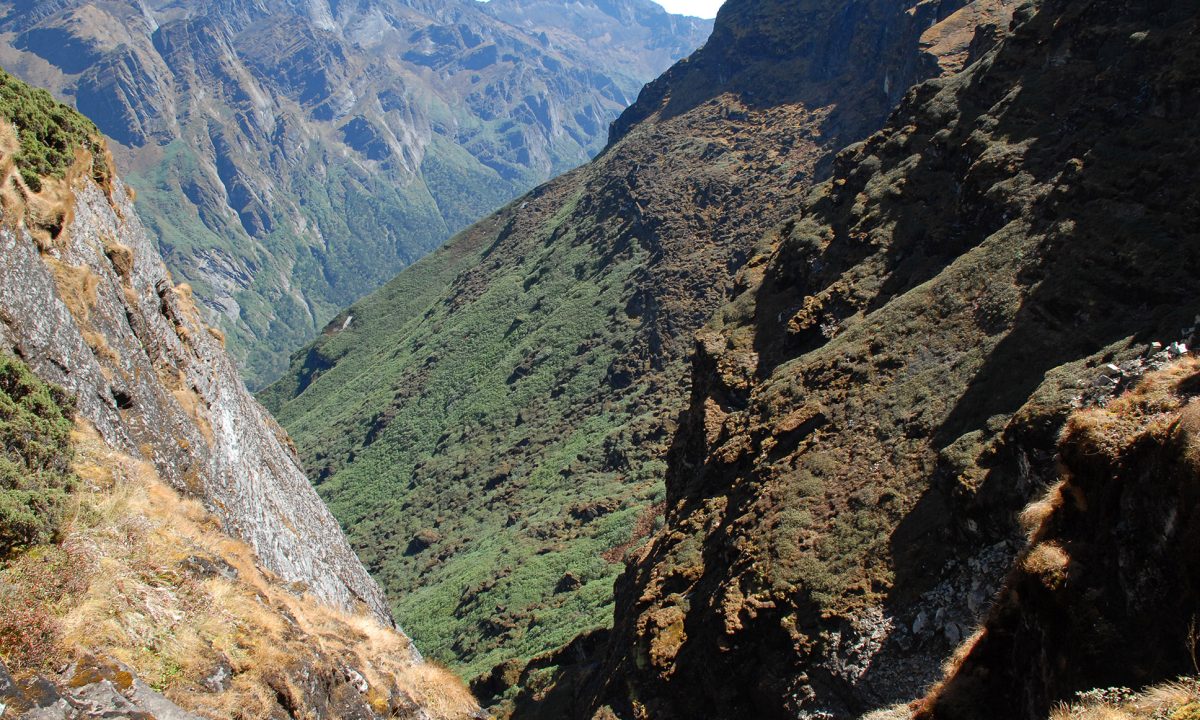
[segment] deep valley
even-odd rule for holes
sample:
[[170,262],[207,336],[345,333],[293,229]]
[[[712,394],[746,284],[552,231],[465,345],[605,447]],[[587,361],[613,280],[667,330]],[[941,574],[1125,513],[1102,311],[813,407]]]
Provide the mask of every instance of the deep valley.
[[[647,1],[471,0],[213,3],[210,13],[192,13],[193,2],[7,2],[0,58],[92,111],[98,124],[7,74],[0,82],[0,241],[0,703],[21,718],[373,718],[564,720],[1189,720],[1200,716],[1198,524],[1200,333],[1200,8],[1185,0],[726,0],[714,23],[668,15]],[[223,291],[211,270],[224,262],[242,275]]]

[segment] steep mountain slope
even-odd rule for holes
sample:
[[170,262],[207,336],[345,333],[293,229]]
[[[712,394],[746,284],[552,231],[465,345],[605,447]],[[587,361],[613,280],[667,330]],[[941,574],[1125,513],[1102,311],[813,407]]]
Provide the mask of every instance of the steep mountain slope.
[[[1059,430],[1075,405],[1101,401],[1140,372],[1148,343],[1190,335],[1200,294],[1196,137],[1183,133],[1200,106],[1195,3],[1048,0],[1018,7],[1011,34],[959,74],[914,87],[882,131],[838,154],[833,175],[794,210],[764,257],[749,262],[738,278],[744,292],[698,336],[691,401],[668,459],[666,525],[617,583],[616,626],[589,685],[561,689],[599,717],[849,717],[916,696],[940,675],[940,665],[982,616],[1023,539],[1015,516],[1056,474],[1053,460]],[[1183,670],[1181,644],[1155,650],[1160,632],[1177,638],[1187,595],[1154,600],[1170,611],[1140,621],[1164,621],[1152,634],[1129,626],[1115,638],[1078,615],[1064,627],[1000,612],[969,683],[982,683],[981,702],[946,717],[1037,716],[1068,692],[1122,677],[1142,682]],[[1100,488],[1100,503],[1074,538],[1109,536],[1115,498]],[[1159,555],[1140,555],[1151,566],[1116,577],[1094,565],[1102,594],[1118,583],[1155,577]],[[1109,609],[1090,617],[1114,622],[1134,611],[1118,594],[1093,599]],[[1032,553],[1051,585],[1072,551]],[[1015,591],[1035,605],[1040,601],[1025,579]],[[1129,530],[1151,522],[1132,504]],[[1078,573],[1100,558],[1083,552]]]
[[[647,0],[622,6],[627,10],[607,15],[591,3],[557,3],[553,13],[532,5],[482,6],[474,0],[372,0],[360,3],[194,0],[10,0],[0,4],[0,65],[71,100],[117,143],[117,159],[141,193],[139,207],[172,270],[193,285],[203,307],[213,310],[252,387],[278,376],[292,352],[339,310],[384,282],[464,226],[548,177],[584,162],[602,146],[608,125],[646,81],[701,43],[711,27],[706,20],[671,18]],[[576,37],[580,27],[606,31],[603,36]]]
[[[625,553],[652,531],[662,494],[662,460],[687,396],[686,366],[691,334],[721,305],[736,272],[827,164],[828,152],[871,131],[910,83],[939,71],[935,57],[921,50],[920,34],[961,7],[961,3],[860,3],[850,10],[829,2],[730,0],[705,48],[654,83],[616,125],[613,144],[591,164],[546,185],[476,225],[329,324],[323,335],[262,398],[296,438],[304,462],[371,571],[389,589],[406,589],[392,600],[424,650],[475,675],[507,660],[502,676],[533,655],[562,646],[580,631],[608,624],[612,583]],[[960,32],[962,47],[974,36]]]
[[169,720],[290,718],[456,720],[479,716],[466,686],[447,671],[424,663],[408,638],[395,627],[380,594],[300,470],[289,439],[246,391],[215,330],[200,322],[186,285],[174,285],[139,221],[96,127],[79,113],[0,72],[0,477],[0,715],[28,720],[122,717]]
[[[351,551],[334,519],[313,491],[299,465],[286,435],[245,389],[216,332],[202,324],[185,285],[174,285],[137,216],[125,185],[112,172],[111,161],[93,125],[70,109],[5,74],[0,75],[0,112],[18,123],[0,122],[0,204],[3,210],[0,238],[0,345],[73,398],[79,418],[93,424],[104,441],[115,449],[151,464],[167,483],[206,503],[229,533],[245,541],[267,569],[331,605],[348,610],[365,610],[390,625],[391,619],[380,590]],[[40,173],[37,193],[22,176],[32,171]]]

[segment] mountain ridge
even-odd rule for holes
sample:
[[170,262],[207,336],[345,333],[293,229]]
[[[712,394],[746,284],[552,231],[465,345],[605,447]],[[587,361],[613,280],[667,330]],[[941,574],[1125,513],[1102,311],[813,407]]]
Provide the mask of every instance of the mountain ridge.
[[[206,312],[225,331],[252,387],[277,376],[289,352],[308,339],[336,312],[442,242],[450,234],[540,181],[580,163],[601,147],[608,123],[648,78],[704,39],[709,23],[643,12],[644,23],[626,27],[607,15],[586,27],[608,31],[598,42],[586,42],[567,28],[535,33],[502,11],[462,0],[415,3],[385,0],[356,5],[259,0],[253,3],[76,0],[48,4],[9,2],[0,7],[0,64],[72,101],[117,142],[118,161],[141,192],[140,207],[172,269],[194,286]],[[568,26],[585,7],[538,16]]]
[[[1058,430],[1078,406],[1103,402],[1135,380],[1159,347],[1183,333],[1186,352],[1197,294],[1195,268],[1192,140],[1170,137],[1198,101],[1190,46],[1196,11],[1184,2],[1149,6],[1048,0],[1014,5],[1011,29],[960,71],[914,86],[882,130],[836,155],[831,179],[815,187],[783,226],[759,269],[742,272],[743,294],[697,337],[692,400],[668,459],[666,524],[618,581],[617,629],[593,657],[595,683],[575,693],[581,715],[606,708],[621,717],[709,717],[852,716],[916,699],[943,675],[941,667],[982,619],[1026,541],[1016,516],[1055,479]],[[1093,672],[1043,695],[1031,674],[1025,717],[1042,717],[1069,694],[1137,673],[1103,654],[1113,676]],[[1032,628],[1020,648],[1010,644],[961,678],[964,688],[1006,678],[1042,651]],[[946,717],[1010,716],[1012,696],[996,690],[987,701],[967,691]],[[1177,659],[1166,675],[1137,677],[1138,683],[1166,680],[1189,671]]]

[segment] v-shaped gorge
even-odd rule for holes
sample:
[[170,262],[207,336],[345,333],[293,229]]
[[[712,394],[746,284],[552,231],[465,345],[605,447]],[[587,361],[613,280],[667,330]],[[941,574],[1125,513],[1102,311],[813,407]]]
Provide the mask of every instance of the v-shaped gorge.
[[529,658],[564,646],[580,633],[611,624],[614,581],[626,559],[662,522],[667,451],[688,398],[692,336],[736,291],[735,274],[772,243],[773,232],[830,165],[833,151],[874,131],[912,83],[959,67],[1008,24],[1004,2],[862,2],[848,8],[820,0],[729,0],[706,47],[647,87],[615,126],[609,147],[594,162],[545,185],[466,231],[331,322],[317,342],[296,357],[287,375],[260,396],[292,434],[314,482],[423,651],[475,677],[502,665],[496,677],[510,677]]

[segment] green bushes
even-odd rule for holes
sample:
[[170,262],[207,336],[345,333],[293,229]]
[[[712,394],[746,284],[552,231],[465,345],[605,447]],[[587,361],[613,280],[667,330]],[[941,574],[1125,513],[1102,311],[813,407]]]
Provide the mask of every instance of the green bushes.
[[70,469],[73,455],[70,443],[71,418],[75,403],[62,390],[42,382],[20,361],[0,354],[0,440],[4,444],[0,456],[0,557],[8,555],[14,547],[52,542],[57,535],[62,521],[66,495],[74,489],[76,478]]
[[0,69],[0,115],[14,123],[18,131],[20,146],[15,162],[26,184],[35,192],[41,191],[41,178],[45,176],[63,177],[73,162],[75,148],[81,146],[90,151],[96,160],[95,166],[100,173],[107,173],[103,142],[98,129],[91,121],[73,109],[57,101],[45,90],[31,87]]

